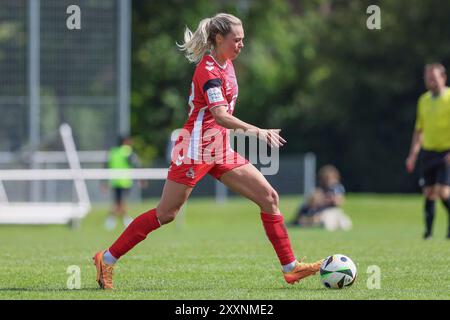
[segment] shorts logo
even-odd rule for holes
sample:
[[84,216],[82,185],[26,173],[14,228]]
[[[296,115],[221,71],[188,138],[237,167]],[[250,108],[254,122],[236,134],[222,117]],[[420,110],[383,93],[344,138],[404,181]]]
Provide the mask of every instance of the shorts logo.
[[186,177],[193,179],[195,178],[195,174],[193,168],[191,168],[193,167],[189,168],[188,172],[186,173]]
[[207,90],[208,98],[210,103],[212,103],[219,102],[224,100],[222,93],[222,90],[218,87],[212,87]]

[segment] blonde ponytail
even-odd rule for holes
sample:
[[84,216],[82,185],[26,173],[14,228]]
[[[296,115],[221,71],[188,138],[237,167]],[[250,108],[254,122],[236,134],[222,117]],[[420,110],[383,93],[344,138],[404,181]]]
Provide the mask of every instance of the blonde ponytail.
[[201,20],[197,29],[194,34],[187,26],[184,33],[184,44],[177,44],[181,51],[186,51],[185,55],[188,60],[193,63],[198,63],[210,47],[211,45],[208,40],[209,32],[209,28],[212,18],[208,18]]
[[241,21],[236,17],[232,15],[223,13],[219,13],[212,18],[206,18],[200,21],[197,30],[193,33],[187,26],[184,33],[184,44],[177,44],[181,51],[185,51],[185,55],[188,60],[193,63],[199,63],[203,56],[215,46],[215,38],[218,33],[224,36],[230,32],[232,25],[242,25]]

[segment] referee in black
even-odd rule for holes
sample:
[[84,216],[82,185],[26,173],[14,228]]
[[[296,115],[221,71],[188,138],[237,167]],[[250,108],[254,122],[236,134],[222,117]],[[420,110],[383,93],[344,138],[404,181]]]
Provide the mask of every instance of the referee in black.
[[446,85],[447,77],[445,67],[439,63],[434,63],[425,65],[424,79],[426,87],[428,91],[421,95],[418,101],[415,128],[413,135],[409,156],[406,160],[406,165],[407,171],[411,173],[414,168],[420,151],[420,156],[424,185],[423,192],[425,199],[425,227],[424,239],[429,239],[432,235],[432,227],[435,214],[435,204],[436,200],[440,199],[447,210],[449,217],[447,233],[447,239],[450,239],[450,89]]

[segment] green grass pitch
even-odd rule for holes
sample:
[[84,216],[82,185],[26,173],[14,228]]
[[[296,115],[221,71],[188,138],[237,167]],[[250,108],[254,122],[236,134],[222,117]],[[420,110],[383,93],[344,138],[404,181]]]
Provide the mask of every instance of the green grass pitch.
[[[306,230],[289,228],[290,237],[297,257],[306,256],[309,262],[336,253],[348,255],[357,263],[358,277],[353,286],[342,290],[328,290],[320,282],[319,275],[310,277],[293,286],[284,283],[276,256],[264,233],[256,205],[242,198],[233,198],[225,205],[216,204],[213,199],[190,199],[180,221],[163,227],[152,234],[119,262],[115,271],[115,292],[105,292],[98,289],[95,280],[95,271],[91,258],[94,252],[108,246],[120,233],[120,227],[109,233],[102,227],[108,207],[97,207],[82,223],[79,229],[71,230],[64,226],[0,226],[0,299],[263,299],[450,299],[449,251],[450,241],[445,239],[447,215],[442,206],[438,206],[433,239],[426,241],[421,239],[423,229],[422,200],[418,195],[349,195],[344,210],[353,218],[354,230],[347,232],[328,232],[317,229]],[[80,268],[81,290],[67,289],[67,268],[73,264]],[[281,197],[281,209],[287,220],[291,218],[300,200],[294,197]],[[372,275],[366,272],[370,265],[377,265],[381,270],[380,289],[369,289],[367,285]],[[134,216],[155,205],[155,200],[131,207]]]

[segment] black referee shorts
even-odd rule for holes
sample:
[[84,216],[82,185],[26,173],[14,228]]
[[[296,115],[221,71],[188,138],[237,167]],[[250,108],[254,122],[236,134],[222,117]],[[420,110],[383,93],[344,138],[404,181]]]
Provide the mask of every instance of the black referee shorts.
[[124,199],[127,195],[129,191],[130,190],[126,188],[122,188],[114,187],[113,189],[114,199],[114,203],[117,205],[119,205]]
[[421,159],[422,177],[424,180],[424,187],[432,186],[437,184],[446,185],[450,186],[450,165],[446,162],[445,158],[447,154],[450,154],[450,150],[442,152],[438,152],[425,150],[422,150],[421,155]]

